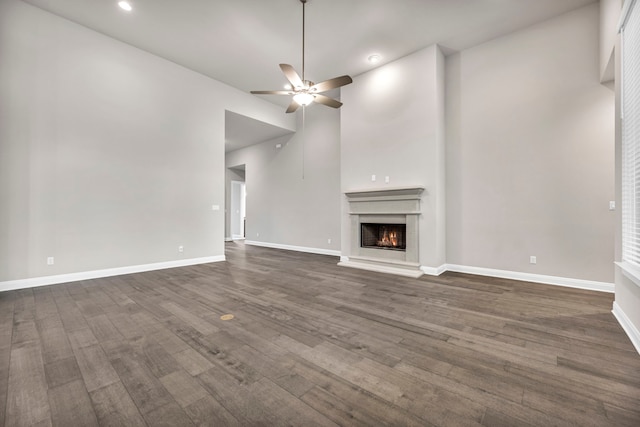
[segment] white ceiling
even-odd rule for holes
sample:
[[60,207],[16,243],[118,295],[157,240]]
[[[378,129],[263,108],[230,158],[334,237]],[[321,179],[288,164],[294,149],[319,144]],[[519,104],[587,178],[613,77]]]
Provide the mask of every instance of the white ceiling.
[[[132,0],[133,12],[124,12],[117,5],[117,0],[22,0],[28,3],[245,91],[281,89],[286,82],[278,66],[279,62],[291,64],[301,73],[302,42],[302,4],[297,0]],[[306,8],[306,78],[317,82],[343,74],[355,76],[375,67],[365,60],[373,52],[380,54],[383,59],[377,66],[399,58],[435,43],[439,44],[448,52],[461,50],[591,3],[596,0],[308,0]],[[263,96],[267,100],[286,107],[289,101],[285,97]],[[236,132],[236,139],[243,137]]]

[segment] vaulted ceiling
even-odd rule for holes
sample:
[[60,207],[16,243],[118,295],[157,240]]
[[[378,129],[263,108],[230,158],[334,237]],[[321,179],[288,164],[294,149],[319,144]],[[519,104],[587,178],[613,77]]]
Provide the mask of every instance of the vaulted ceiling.
[[[134,10],[126,12],[119,8],[116,0],[22,0],[28,3],[225,83],[243,91],[281,89],[286,81],[277,64],[287,62],[300,71],[302,51],[302,4],[297,0],[130,0]],[[355,76],[372,68],[399,58],[435,43],[441,45],[446,53],[464,49],[594,2],[594,0],[308,0],[306,8],[306,77],[316,82],[344,74]],[[288,99],[272,96],[263,96],[266,100],[282,105],[288,104]],[[373,53],[379,54],[383,60],[374,66],[366,58]]]

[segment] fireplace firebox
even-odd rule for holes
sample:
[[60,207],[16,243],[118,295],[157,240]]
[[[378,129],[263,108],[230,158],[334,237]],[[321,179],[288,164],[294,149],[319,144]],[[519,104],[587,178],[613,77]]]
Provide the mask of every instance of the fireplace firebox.
[[406,224],[393,224],[371,223],[361,223],[361,247],[366,248],[382,249],[389,250],[406,251]]

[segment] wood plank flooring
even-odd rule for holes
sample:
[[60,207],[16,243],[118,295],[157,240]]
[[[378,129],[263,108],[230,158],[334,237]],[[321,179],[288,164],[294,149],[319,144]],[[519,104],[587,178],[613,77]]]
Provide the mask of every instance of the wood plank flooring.
[[[227,243],[227,262],[187,267],[0,293],[0,425],[11,426],[145,426],[336,426],[640,426],[640,358],[611,313],[613,297],[609,294],[453,273],[415,280],[339,267],[335,258]],[[233,320],[220,320],[223,314],[233,314]]]

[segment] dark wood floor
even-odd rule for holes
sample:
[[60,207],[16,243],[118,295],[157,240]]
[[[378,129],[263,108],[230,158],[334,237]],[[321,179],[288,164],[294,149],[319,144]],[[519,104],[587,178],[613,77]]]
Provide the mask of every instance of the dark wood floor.
[[[291,426],[337,425],[396,426],[640,426],[640,358],[610,312],[613,296],[608,294],[452,273],[414,280],[338,267],[335,258],[232,244],[227,245],[228,262],[145,273],[17,291],[0,293],[0,425],[13,426],[55,425],[64,426],[99,425],[126,426],[146,425]],[[220,320],[223,314],[234,314],[233,320]]]

